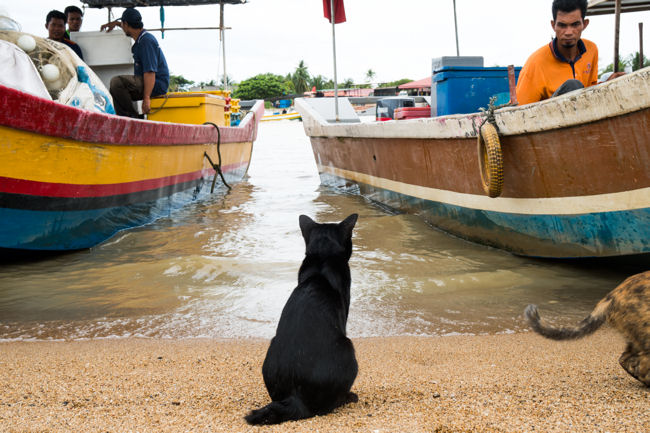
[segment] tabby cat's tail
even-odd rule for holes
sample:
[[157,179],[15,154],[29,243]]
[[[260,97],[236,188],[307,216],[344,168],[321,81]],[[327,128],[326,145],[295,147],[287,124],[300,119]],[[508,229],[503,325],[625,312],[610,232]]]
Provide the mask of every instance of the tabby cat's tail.
[[540,316],[536,305],[528,305],[524,313],[532,329],[539,334],[547,338],[555,340],[565,340],[581,338],[594,332],[606,321],[607,310],[610,304],[610,300],[601,300],[592,313],[584,319],[575,327],[567,327],[555,328],[541,323]]
[[274,401],[260,409],[252,410],[249,414],[244,417],[247,422],[252,425],[261,425],[278,424],[287,421],[308,418],[314,415],[304,404],[298,397],[292,396],[280,401]]

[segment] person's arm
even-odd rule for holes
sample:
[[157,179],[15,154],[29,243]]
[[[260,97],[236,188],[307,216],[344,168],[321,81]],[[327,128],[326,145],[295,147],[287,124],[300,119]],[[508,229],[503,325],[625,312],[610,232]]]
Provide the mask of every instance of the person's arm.
[[150,106],[151,102],[150,100],[151,96],[155,83],[155,72],[144,72],[143,76],[144,86],[143,95],[142,110],[144,114],[150,113]]
[[121,22],[119,21],[111,21],[111,22],[104,24],[100,27],[100,31],[104,31],[106,29],[107,33],[111,31],[117,26],[121,28]]
[[606,81],[610,81],[611,80],[622,76],[626,74],[625,72],[621,71],[619,71],[611,74]]

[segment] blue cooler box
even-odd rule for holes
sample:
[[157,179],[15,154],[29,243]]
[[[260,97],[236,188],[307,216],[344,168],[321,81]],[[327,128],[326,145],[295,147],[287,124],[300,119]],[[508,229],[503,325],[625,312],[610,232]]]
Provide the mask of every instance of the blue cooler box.
[[[453,114],[464,114],[478,112],[480,107],[488,108],[490,96],[501,96],[496,104],[509,102],[509,95],[504,102],[502,93],[509,93],[508,74],[507,67],[461,67],[449,66],[433,71],[431,95],[431,111],[432,117]],[[515,67],[515,74],[517,80],[521,67]]]

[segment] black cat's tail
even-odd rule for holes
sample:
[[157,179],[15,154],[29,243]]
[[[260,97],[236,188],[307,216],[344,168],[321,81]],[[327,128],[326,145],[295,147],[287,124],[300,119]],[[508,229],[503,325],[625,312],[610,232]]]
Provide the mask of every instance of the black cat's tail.
[[278,424],[287,421],[308,418],[314,415],[304,404],[298,397],[292,396],[280,401],[274,401],[260,409],[252,410],[249,414],[244,417],[247,422],[252,425],[261,425]]
[[592,313],[584,319],[575,327],[566,327],[556,328],[543,324],[536,305],[528,305],[524,313],[532,329],[539,334],[547,338],[555,340],[568,340],[581,338],[594,332],[606,321],[607,311],[611,301],[608,299],[603,299],[596,307]]

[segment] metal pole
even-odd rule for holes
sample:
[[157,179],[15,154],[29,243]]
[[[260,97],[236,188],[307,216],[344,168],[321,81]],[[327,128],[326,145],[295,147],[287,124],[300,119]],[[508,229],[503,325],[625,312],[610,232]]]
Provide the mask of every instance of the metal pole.
[[335,0],[330,0],[331,10],[332,35],[333,45],[333,53],[334,73],[335,107],[335,119],[338,124],[339,121],[338,93],[337,69],[336,60],[336,54],[335,31]]
[[637,25],[639,25],[639,36],[640,40],[639,59],[639,69],[642,69],[644,66],[643,42],[643,23],[641,22]]
[[[151,32],[154,31],[163,31],[167,32],[167,31],[188,30],[219,30],[222,28],[218,27],[184,27],[180,28],[147,28],[147,31]],[[230,29],[230,27],[226,27],[225,29]]]
[[456,6],[456,0],[453,0],[454,18],[455,28],[455,32],[456,48],[457,56],[460,56],[459,51],[458,31],[457,21]]
[[621,4],[621,0],[616,0],[615,11],[615,32],[614,55],[614,72],[619,72],[619,44],[620,22]]
[[222,43],[223,57],[223,80],[224,90],[228,90],[227,76],[226,63],[226,55],[225,38],[224,15],[224,5],[223,1],[220,1],[220,38]]

